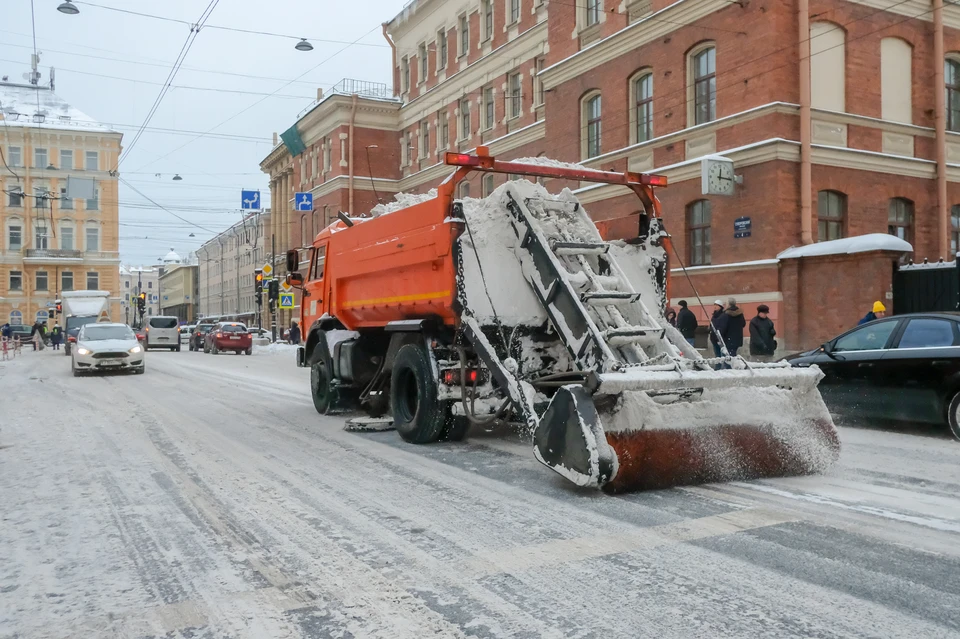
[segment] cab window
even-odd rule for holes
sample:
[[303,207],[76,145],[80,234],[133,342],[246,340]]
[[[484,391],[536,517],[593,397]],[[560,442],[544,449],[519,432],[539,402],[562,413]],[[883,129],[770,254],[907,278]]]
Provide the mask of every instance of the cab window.
[[833,348],[833,352],[878,350],[885,348],[894,330],[898,324],[897,320],[866,325],[838,338]]
[[317,248],[313,266],[313,272],[310,280],[319,280],[324,278],[325,253],[326,245],[323,245]]
[[957,344],[957,331],[955,322],[944,319],[911,319],[908,324],[900,340],[898,348],[902,349],[909,348],[927,348],[952,346]]

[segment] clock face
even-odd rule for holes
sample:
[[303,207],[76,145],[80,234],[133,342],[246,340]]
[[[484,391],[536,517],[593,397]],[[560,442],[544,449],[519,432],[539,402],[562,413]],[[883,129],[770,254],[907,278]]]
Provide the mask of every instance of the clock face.
[[707,184],[708,194],[728,195],[734,193],[734,175],[731,163],[718,161],[711,161],[707,168]]

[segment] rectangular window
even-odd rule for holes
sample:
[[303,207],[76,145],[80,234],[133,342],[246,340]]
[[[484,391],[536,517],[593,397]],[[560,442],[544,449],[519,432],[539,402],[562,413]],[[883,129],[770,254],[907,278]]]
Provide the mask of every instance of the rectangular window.
[[585,26],[590,27],[599,23],[602,0],[586,0],[585,9]]
[[427,48],[425,43],[421,43],[418,48],[419,66],[420,71],[418,81],[421,84],[425,82],[428,74],[428,65]]
[[332,139],[326,138],[324,144],[324,173],[331,171],[332,155]]
[[74,229],[70,226],[62,226],[60,229],[60,248],[63,250],[74,250]]
[[469,52],[470,35],[469,32],[469,21],[467,15],[461,15],[459,19],[459,56],[466,56]]
[[410,69],[408,57],[404,57],[401,62],[401,83],[402,91],[405,92],[409,91],[410,87]]
[[653,73],[648,73],[637,80],[635,84],[636,116],[636,142],[644,142],[653,138],[653,132],[652,128],[653,122]]
[[486,87],[483,92],[484,110],[484,126],[485,130],[489,130],[493,128],[495,123],[495,113],[494,90],[492,87]]
[[586,157],[591,158],[600,155],[602,147],[601,142],[601,95],[595,95],[587,100],[585,110],[586,144]]
[[10,250],[16,251],[22,249],[22,227],[18,225],[12,225],[8,227],[8,241]]
[[88,272],[86,275],[86,290],[99,290],[99,274],[96,272]]
[[97,151],[86,151],[85,156],[85,170],[90,171],[95,171],[99,170],[99,155]]
[[8,192],[8,207],[22,207],[23,195],[21,191],[20,191],[18,187],[12,187]]
[[35,291],[48,291],[48,275],[46,271],[37,271],[35,275]]
[[48,165],[48,156],[46,148],[35,148],[35,152],[34,167],[41,169],[46,169]]
[[711,232],[712,208],[710,202],[706,200],[700,200],[691,204],[688,208],[689,250],[689,261],[692,266],[707,265],[711,263]]
[[129,281],[125,281],[125,288],[130,288],[130,281],[128,280]]
[[442,69],[446,67],[448,54],[447,42],[447,38],[445,30],[440,30],[437,34],[437,68]]
[[694,108],[695,124],[702,124],[716,120],[716,73],[715,48],[711,47],[699,53],[693,58],[694,94]]
[[535,103],[536,106],[540,106],[544,104],[544,92],[542,80],[538,77],[540,72],[544,70],[545,60],[543,57],[536,58],[533,76],[533,87]]
[[509,24],[514,24],[518,22],[520,18],[521,2],[520,0],[509,0],[510,11],[509,20]]
[[23,288],[23,277],[21,271],[15,271],[11,270],[9,274],[9,289],[12,291],[21,291]]
[[35,228],[35,244],[34,248],[40,250],[44,250],[48,248],[48,232],[45,225],[37,225]]
[[7,156],[6,160],[11,167],[22,167],[23,163],[21,146],[9,146],[7,149]]
[[439,144],[441,149],[446,150],[449,146],[449,119],[446,112],[441,112],[438,117],[439,125]]
[[429,155],[429,123],[425,120],[420,123],[420,158],[427,158]]
[[409,166],[412,164],[413,152],[413,141],[412,136],[409,132],[404,135],[405,142],[404,147],[405,151],[404,155],[405,159],[405,165]]
[[470,102],[468,98],[463,98],[460,103],[460,125],[461,129],[460,134],[460,140],[468,140],[471,136]]
[[61,274],[61,291],[70,291],[74,290],[74,282],[73,273],[70,271],[63,271]]
[[86,251],[99,251],[99,229],[90,227],[87,227],[85,233],[85,247]]
[[148,289],[152,289],[154,287],[152,286],[153,282],[152,281],[148,281],[147,286]]
[[513,73],[508,78],[508,86],[510,110],[510,119],[520,117],[522,110],[522,102],[521,77],[519,73]]
[[494,189],[494,174],[487,174],[483,176],[481,187],[481,191],[482,197],[486,197],[490,195]]
[[94,198],[86,200],[86,210],[99,210],[99,190],[95,188],[94,191]]
[[493,0],[483,0],[484,39],[484,41],[490,40],[493,36],[494,28],[494,15]]
[[61,149],[60,154],[60,170],[71,170],[74,168],[73,157],[73,151]]

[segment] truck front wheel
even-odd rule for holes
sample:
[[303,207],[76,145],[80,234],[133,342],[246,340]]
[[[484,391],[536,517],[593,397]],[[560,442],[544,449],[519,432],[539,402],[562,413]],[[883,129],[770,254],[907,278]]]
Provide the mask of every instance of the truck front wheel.
[[395,428],[406,442],[421,444],[436,442],[441,438],[447,415],[446,407],[438,400],[438,388],[432,372],[428,356],[423,346],[416,344],[407,344],[399,349],[394,364],[391,381],[391,403],[393,410]]
[[329,414],[334,404],[334,391],[331,387],[332,376],[330,363],[326,356],[326,349],[324,344],[318,344],[313,350],[310,361],[310,373],[311,393],[316,410],[321,414]]

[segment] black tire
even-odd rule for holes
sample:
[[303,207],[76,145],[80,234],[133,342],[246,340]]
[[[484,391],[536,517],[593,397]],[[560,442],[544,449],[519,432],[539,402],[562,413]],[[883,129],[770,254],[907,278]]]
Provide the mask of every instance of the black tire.
[[80,371],[76,368],[75,363],[72,359],[71,364],[71,368],[72,374],[74,377],[78,377],[81,375]]
[[395,428],[404,440],[411,443],[423,444],[436,442],[441,438],[447,415],[447,408],[438,399],[438,387],[425,348],[417,344],[407,344],[400,348],[395,360],[391,378],[390,397],[393,410]]
[[245,354],[248,356],[252,356],[252,346],[247,349],[246,348]]
[[179,343],[177,346],[175,346],[172,350],[175,352],[179,352],[181,351],[181,347]]
[[135,369],[135,374],[144,374],[145,370],[145,364]]
[[325,336],[321,335],[321,341],[314,349],[310,361],[310,377],[311,393],[315,408],[321,415],[329,414],[335,406],[336,392],[331,386],[332,378],[332,366],[327,354]]
[[951,398],[948,404],[947,411],[947,422],[951,432],[955,439],[960,440],[960,391],[957,391]]
[[441,435],[441,440],[448,441],[462,441],[466,436],[470,426],[470,422],[465,416],[453,414],[448,412]]

